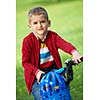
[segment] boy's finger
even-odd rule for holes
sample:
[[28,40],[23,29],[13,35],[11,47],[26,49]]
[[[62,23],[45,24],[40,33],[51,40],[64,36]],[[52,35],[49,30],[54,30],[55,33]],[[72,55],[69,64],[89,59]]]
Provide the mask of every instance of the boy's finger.
[[77,59],[72,60],[77,64],[78,64],[78,63]]

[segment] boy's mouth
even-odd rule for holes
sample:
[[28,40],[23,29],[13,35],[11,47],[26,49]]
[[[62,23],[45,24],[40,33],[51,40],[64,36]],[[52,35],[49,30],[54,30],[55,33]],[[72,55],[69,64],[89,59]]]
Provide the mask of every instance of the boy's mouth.
[[39,29],[37,30],[43,30],[43,28]]

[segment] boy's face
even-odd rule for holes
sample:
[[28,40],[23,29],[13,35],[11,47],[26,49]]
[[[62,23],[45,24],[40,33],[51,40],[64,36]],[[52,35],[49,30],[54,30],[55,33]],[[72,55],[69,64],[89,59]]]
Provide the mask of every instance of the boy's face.
[[50,25],[50,21],[46,19],[45,15],[43,14],[39,14],[41,15],[32,15],[30,21],[29,26],[33,32],[36,32],[34,33],[40,36],[42,35],[42,36],[46,34],[47,30]]

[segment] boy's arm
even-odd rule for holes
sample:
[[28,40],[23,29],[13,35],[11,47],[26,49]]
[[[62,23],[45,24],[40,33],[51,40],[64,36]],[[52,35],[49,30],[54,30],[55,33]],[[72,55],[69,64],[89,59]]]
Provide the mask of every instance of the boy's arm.
[[38,68],[31,63],[30,60],[30,59],[29,55],[30,57],[29,53],[30,55],[29,51],[30,53],[29,46],[26,40],[24,38],[22,46],[22,64],[25,70],[28,70],[28,72],[35,75],[36,71],[37,73]]
[[76,62],[76,63],[81,62],[80,59],[82,57],[77,50],[76,47],[75,47],[70,43],[61,38],[60,36],[56,34],[55,42],[57,47],[66,52],[70,54],[71,56],[72,54],[72,60]]
[[30,62],[29,52],[30,52],[29,48],[30,48],[26,40],[24,38],[22,48],[22,64],[25,70],[27,70],[27,72],[31,74],[32,76],[32,74],[36,76],[37,82],[39,82],[42,74],[44,74],[44,72],[39,69],[31,63]]
[[64,51],[71,55],[72,55],[72,52],[77,50],[76,49],[71,43],[70,43],[61,38],[57,33],[55,36],[54,42],[55,41],[57,49],[58,48],[59,48]]

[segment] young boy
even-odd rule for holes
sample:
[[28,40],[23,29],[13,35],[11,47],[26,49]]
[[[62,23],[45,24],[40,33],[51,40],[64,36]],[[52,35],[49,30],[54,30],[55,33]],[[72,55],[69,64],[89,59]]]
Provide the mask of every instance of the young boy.
[[46,72],[48,72],[53,69],[58,69],[62,67],[60,56],[58,52],[58,49],[60,49],[71,55],[72,55],[72,59],[77,63],[80,62],[80,55],[74,46],[61,38],[58,34],[50,30],[48,30],[48,28],[51,24],[51,21],[49,20],[47,11],[44,8],[40,7],[36,7],[32,9],[28,12],[29,25],[28,25],[29,27],[32,31],[29,35],[24,38],[22,46],[22,64],[24,68],[24,72],[26,84],[28,89],[28,91],[29,95],[32,91],[32,95],[33,95],[35,100],[41,100],[41,97],[40,97],[38,84],[40,80],[41,75],[45,73]]

